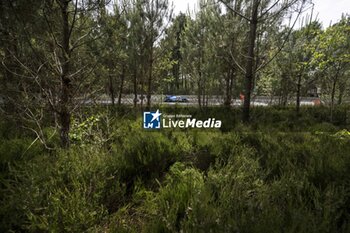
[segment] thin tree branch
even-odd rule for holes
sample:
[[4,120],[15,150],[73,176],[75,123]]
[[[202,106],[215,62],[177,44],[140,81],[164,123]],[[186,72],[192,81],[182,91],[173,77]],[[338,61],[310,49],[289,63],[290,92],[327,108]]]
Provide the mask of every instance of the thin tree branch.
[[258,19],[259,21],[263,16],[264,18],[265,13],[266,14],[274,7],[278,4],[280,0],[277,0],[274,4],[259,16]]
[[248,17],[244,15],[230,6],[223,0],[217,0],[222,3],[231,11],[235,13],[249,22],[250,22],[252,21],[253,20]]
[[274,60],[279,53],[281,52],[290,36],[290,35],[292,32],[294,27],[302,12],[303,6],[305,4],[302,4],[302,5],[295,20],[294,21],[292,27],[290,27],[290,28],[285,39],[282,44],[281,47],[280,46],[278,50],[272,57],[272,58],[265,63],[260,65],[256,70],[256,72],[257,72]]

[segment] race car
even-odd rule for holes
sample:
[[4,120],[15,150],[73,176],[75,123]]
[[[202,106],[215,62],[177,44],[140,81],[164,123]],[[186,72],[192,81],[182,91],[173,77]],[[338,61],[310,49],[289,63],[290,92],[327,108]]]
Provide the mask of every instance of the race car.
[[185,97],[179,96],[175,96],[167,95],[164,100],[164,102],[189,102],[189,100]]

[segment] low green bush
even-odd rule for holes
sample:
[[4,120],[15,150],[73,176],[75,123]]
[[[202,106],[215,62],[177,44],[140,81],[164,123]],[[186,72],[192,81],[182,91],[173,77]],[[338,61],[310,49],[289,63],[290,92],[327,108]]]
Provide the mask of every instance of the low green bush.
[[[115,192],[122,196],[124,192],[123,188],[109,172],[110,156],[97,150],[72,148],[71,150],[58,152],[56,156],[38,156],[31,160],[17,166],[11,167],[8,179],[4,182],[4,189],[2,190],[4,197],[1,210],[2,222],[1,226],[3,233],[7,229],[15,229],[19,231],[24,231],[36,232],[40,231],[57,232],[80,232],[85,231],[97,224],[107,215],[106,198]],[[109,180],[114,180],[114,184],[110,184]]]
[[146,131],[142,129],[140,125],[133,123],[117,130],[115,138],[113,140],[119,143],[115,144],[112,144],[112,153],[115,160],[118,160],[119,165],[117,169],[119,169],[119,174],[124,181],[133,181],[136,177],[140,177],[145,181],[161,176],[171,164],[180,159],[186,147],[180,147],[178,141],[172,140],[168,137],[163,135],[161,132],[153,131]]
[[190,114],[202,117],[209,113],[233,123],[223,130],[167,129],[156,131],[142,129],[141,118],[125,117],[111,117],[107,113],[99,114],[98,121],[87,114],[73,126],[71,137],[75,138],[69,150],[57,150],[58,136],[52,128],[44,128],[44,134],[50,138],[48,145],[57,149],[49,151],[27,134],[0,140],[1,184],[0,232],[178,232],[341,232],[349,232],[350,180],[350,146],[349,133],[341,119],[334,124],[326,119],[327,108],[315,108],[302,108],[300,117],[294,113],[294,109],[264,108],[253,108],[252,124],[244,125],[237,120],[240,112],[233,109],[226,110],[229,114],[220,108],[184,109]]
[[2,140],[0,142],[0,173],[5,174],[6,171],[8,171],[8,164],[15,163],[22,160],[26,160],[42,154],[45,152],[40,142],[34,139],[28,138],[12,138],[14,139]]
[[179,163],[175,163],[170,169],[170,170],[164,181],[159,189],[159,191],[149,198],[147,200],[143,208],[147,214],[150,220],[146,227],[145,231],[150,232],[179,232],[183,227],[183,222],[186,221],[192,210],[193,202],[195,201],[195,197],[202,191],[204,184],[204,180],[202,174],[196,169],[187,167],[183,164]]
[[[346,232],[350,229],[348,223],[349,217],[346,207],[349,202],[349,194],[348,159],[338,148],[336,158],[327,151],[321,152],[330,145],[326,144],[320,148],[315,148],[316,143],[327,139],[304,134],[280,135],[267,137],[262,134],[256,136],[255,147],[242,147],[238,153],[234,150],[228,152],[233,156],[227,156],[227,163],[217,163],[209,169],[207,176],[192,168],[185,169],[184,165],[177,165],[172,167],[158,193],[152,193],[152,197],[142,209],[148,209],[145,222],[150,222],[150,226],[143,232],[176,232],[180,231],[189,232]],[[327,158],[327,165],[323,169],[316,164]],[[317,173],[326,179],[321,183],[314,178]],[[266,153],[267,161],[263,163],[261,153]],[[278,165],[278,175],[270,176]],[[299,143],[294,151],[292,145]],[[347,145],[342,144],[342,149],[347,149]],[[193,187],[187,184],[192,181]],[[332,177],[326,178],[332,173]],[[182,176],[177,174],[188,174]],[[339,180],[333,179],[337,176]],[[326,170],[330,174],[325,174]],[[247,139],[243,140],[248,143]]]

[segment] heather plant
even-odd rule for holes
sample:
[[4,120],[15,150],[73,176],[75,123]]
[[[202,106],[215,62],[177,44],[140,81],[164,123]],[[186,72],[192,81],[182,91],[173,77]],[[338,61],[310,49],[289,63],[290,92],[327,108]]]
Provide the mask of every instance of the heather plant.
[[[49,150],[26,134],[18,134],[13,138],[5,138],[0,142],[1,162],[1,231],[62,232],[254,232],[348,232],[350,218],[348,209],[350,197],[350,161],[349,154],[350,148],[349,133],[346,128],[327,122],[320,122],[312,116],[317,110],[310,111],[305,117],[311,119],[305,123],[307,130],[301,130],[300,126],[293,126],[288,130],[279,130],[282,125],[300,121],[292,116],[284,119],[290,113],[277,109],[255,109],[262,120],[274,115],[281,120],[274,125],[267,118],[262,125],[253,123],[249,125],[235,124],[235,129],[229,132],[225,130],[167,129],[156,131],[142,129],[141,119],[111,117],[101,114],[98,122],[87,116],[80,122],[86,122],[71,132],[80,133],[81,137],[73,142],[69,150],[60,150],[55,147],[57,136],[51,128],[44,128],[44,134],[54,135],[48,143],[53,149]],[[94,140],[95,135],[102,141]]]

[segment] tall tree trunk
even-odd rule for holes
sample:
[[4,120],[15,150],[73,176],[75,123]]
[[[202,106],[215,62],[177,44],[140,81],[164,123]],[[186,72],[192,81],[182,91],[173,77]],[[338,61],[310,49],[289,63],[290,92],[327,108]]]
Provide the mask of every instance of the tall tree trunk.
[[122,68],[121,81],[119,91],[118,101],[118,105],[119,107],[121,106],[121,102],[124,85],[125,75],[125,68],[124,64]]
[[201,96],[202,84],[201,86],[202,79],[201,81],[202,77],[201,66],[200,62],[201,62],[200,60],[198,67],[198,73],[199,71],[198,75],[199,73],[198,78],[198,91],[197,95],[199,108],[203,107],[202,106]]
[[287,76],[284,74],[282,74],[282,80],[280,92],[281,103],[283,107],[286,107],[287,106],[288,96],[288,88],[286,84]]
[[[182,92],[184,92],[185,91],[186,93],[185,87],[185,82],[184,77],[182,72],[181,74],[181,86]],[[185,93],[182,93],[184,94],[185,94]]]
[[226,81],[226,94],[225,92],[226,96],[225,99],[224,104],[226,107],[230,107],[231,103],[231,84],[230,86],[231,78],[230,79],[231,68],[227,74]]
[[230,107],[232,102],[232,93],[233,89],[234,75],[234,68],[230,68],[226,78],[226,95],[225,99],[224,104],[226,107]]
[[134,69],[133,78],[133,86],[134,98],[133,100],[134,108],[138,107],[137,106],[137,100],[138,102],[137,95],[137,69],[135,65]]
[[288,96],[287,97],[284,93],[283,95],[282,100],[282,106],[285,107],[287,106]]
[[298,76],[297,85],[296,101],[296,112],[298,116],[300,113],[300,106],[301,90],[301,84],[302,74],[301,72]]
[[340,105],[342,104],[342,102],[345,90],[345,85],[342,85],[339,89],[339,93],[338,100],[337,104]]
[[258,8],[260,1],[258,0],[254,0],[252,10],[252,17],[250,21],[249,40],[247,56],[247,58],[245,80],[245,95],[243,107],[243,122],[249,122],[250,118],[250,106],[251,96],[252,86],[254,78],[255,73],[254,68],[255,53],[254,52],[256,39],[258,20]]
[[333,116],[334,108],[335,94],[336,88],[337,78],[337,74],[335,79],[333,79],[333,81],[331,95],[331,106],[330,121],[333,122]]
[[[142,74],[143,73],[142,71],[139,77],[140,79],[140,89],[141,87],[140,94],[140,106],[142,111],[143,111],[144,97],[144,78]],[[145,64],[142,64],[142,68],[143,72],[145,70],[144,65]]]
[[153,76],[152,78],[153,64],[153,45],[151,45],[150,48],[150,55],[149,66],[148,83],[147,100],[147,110],[150,110],[151,106],[151,100],[152,84],[152,80]]
[[206,96],[206,84],[204,80],[200,83],[203,83],[201,84],[202,88],[201,87],[202,92],[201,94],[202,96],[202,106],[206,107],[206,100],[205,102]]
[[70,120],[71,114],[69,106],[71,99],[71,81],[69,77],[70,67],[70,56],[71,54],[69,46],[70,42],[69,16],[68,9],[69,1],[64,0],[60,0],[60,4],[62,21],[62,53],[61,62],[62,66],[61,81],[61,85],[60,108],[59,112],[60,118],[60,134],[61,144],[63,148],[68,148],[70,145],[69,135],[70,127]]
[[177,63],[173,65],[172,70],[173,77],[175,78],[175,84],[172,85],[173,87],[172,93],[178,94],[178,92],[180,88],[180,81],[179,62],[179,57],[178,53],[179,53],[176,49],[174,52],[176,55],[173,56],[173,59],[178,62]]
[[234,93],[233,92],[234,88],[235,70],[233,67],[231,72],[230,79],[230,85],[229,89],[230,95],[230,105],[232,102],[232,98]]
[[111,73],[109,76],[109,92],[111,100],[112,105],[113,109],[115,105],[115,96],[113,83],[113,79]]

